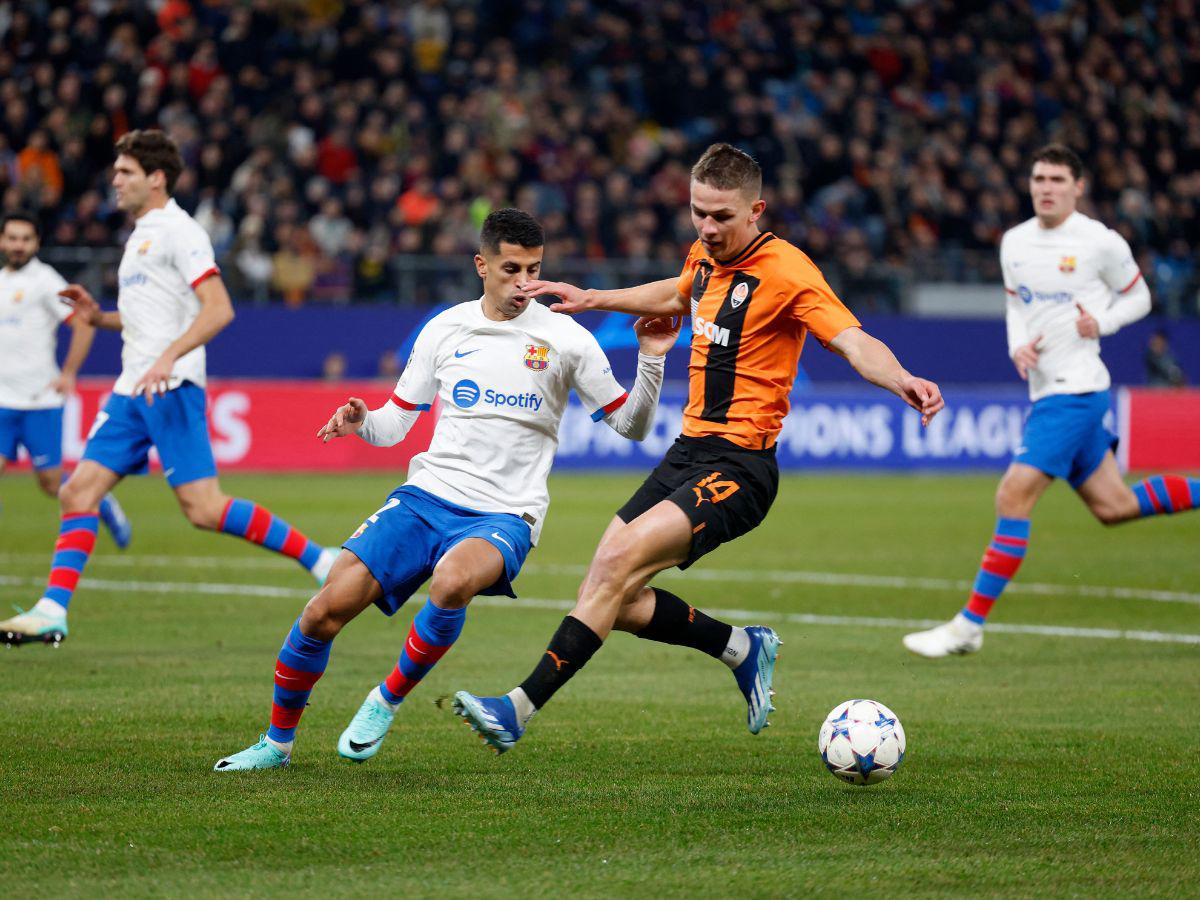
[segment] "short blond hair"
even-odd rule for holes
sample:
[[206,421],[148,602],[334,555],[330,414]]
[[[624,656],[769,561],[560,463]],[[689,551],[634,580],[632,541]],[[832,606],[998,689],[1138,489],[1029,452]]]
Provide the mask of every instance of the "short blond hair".
[[721,190],[738,190],[755,200],[760,196],[762,187],[762,171],[758,163],[748,154],[727,143],[717,143],[708,147],[692,168],[691,175],[693,180]]

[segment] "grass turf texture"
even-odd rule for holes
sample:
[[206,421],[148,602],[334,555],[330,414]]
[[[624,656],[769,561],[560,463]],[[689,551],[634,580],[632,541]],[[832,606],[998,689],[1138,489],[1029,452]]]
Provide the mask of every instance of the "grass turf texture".
[[[1196,829],[1200,646],[994,633],[975,657],[932,662],[908,655],[899,644],[904,627],[806,625],[769,620],[785,638],[772,728],[751,738],[732,676],[720,663],[693,652],[616,635],[504,758],[485,753],[464,726],[430,701],[458,689],[505,691],[530,670],[563,612],[476,602],[459,644],[404,705],[378,757],[360,767],[335,756],[335,741],[371,685],[390,671],[416,603],[389,621],[371,609],[343,632],[300,728],[291,769],[234,775],[211,772],[214,760],[254,742],[269,713],[273,655],[312,587],[299,567],[235,540],[189,530],[161,479],[131,479],[119,491],[137,529],[129,557],[118,555],[104,534],[86,576],[109,587],[81,587],[64,647],[27,646],[1,654],[0,759],[5,813],[0,820],[0,869],[9,895],[315,896],[332,894],[785,895],[983,894],[1120,895],[1191,893],[1200,876]],[[785,569],[970,580],[991,530],[992,477],[791,477],[764,527],[662,583],[698,606],[826,615],[944,619],[962,604],[962,591],[802,584],[787,580]],[[1200,513],[1103,530],[1059,484],[1037,511],[1030,552],[1018,581],[1196,591],[1200,585]],[[637,483],[636,477],[556,477],[549,525],[517,586],[523,597],[566,600],[613,509]],[[906,726],[910,755],[892,781],[869,789],[842,785],[825,772],[814,749],[819,724],[835,703],[859,695],[891,705]],[[319,540],[336,542],[379,506],[393,484],[385,477],[230,477],[225,489],[265,504]],[[1080,596],[1010,592],[997,606],[994,622],[1200,633],[1200,605]],[[56,527],[56,512],[22,473],[0,480],[0,595],[27,606],[37,598]],[[255,596],[211,585],[275,586],[284,596]],[[119,586],[130,581],[162,586],[135,592]],[[716,580],[727,569],[763,574]]]

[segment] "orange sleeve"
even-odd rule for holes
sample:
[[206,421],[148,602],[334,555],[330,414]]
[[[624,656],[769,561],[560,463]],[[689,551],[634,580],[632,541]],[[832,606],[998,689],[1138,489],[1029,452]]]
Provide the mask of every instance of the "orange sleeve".
[[815,266],[796,284],[793,305],[793,317],[825,346],[847,327],[860,327],[860,322],[841,301]]
[[693,244],[685,261],[684,266],[677,283],[677,290],[680,295],[690,299],[698,258],[697,249],[698,241]]

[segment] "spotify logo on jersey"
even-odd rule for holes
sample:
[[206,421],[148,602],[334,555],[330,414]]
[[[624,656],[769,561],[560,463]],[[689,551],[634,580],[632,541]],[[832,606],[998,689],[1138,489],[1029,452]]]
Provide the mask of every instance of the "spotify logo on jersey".
[[473,380],[465,379],[460,381],[453,387],[452,396],[455,404],[461,408],[469,408],[475,405],[478,401],[480,397],[480,388]]

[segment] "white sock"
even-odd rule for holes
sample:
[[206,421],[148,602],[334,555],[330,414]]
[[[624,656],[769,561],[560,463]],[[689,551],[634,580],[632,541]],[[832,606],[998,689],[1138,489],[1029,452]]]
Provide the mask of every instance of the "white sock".
[[736,669],[748,656],[751,646],[750,637],[743,627],[733,626],[728,643],[720,658],[730,669]]
[[372,690],[370,695],[376,702],[394,712],[399,708],[403,700],[392,704],[384,695],[377,684]]
[[518,687],[507,694],[508,697],[513,704],[518,720],[522,727],[525,727],[530,719],[538,711],[522,688]]
[[67,609],[60,604],[48,598],[42,597],[29,612],[51,619],[65,618],[67,614]]
[[290,757],[294,743],[294,740],[285,742],[277,741],[268,737],[266,739],[269,744],[281,752]]
[[971,634],[983,630],[983,625],[968,619],[961,611],[954,617],[953,624],[960,630],[964,630]]

